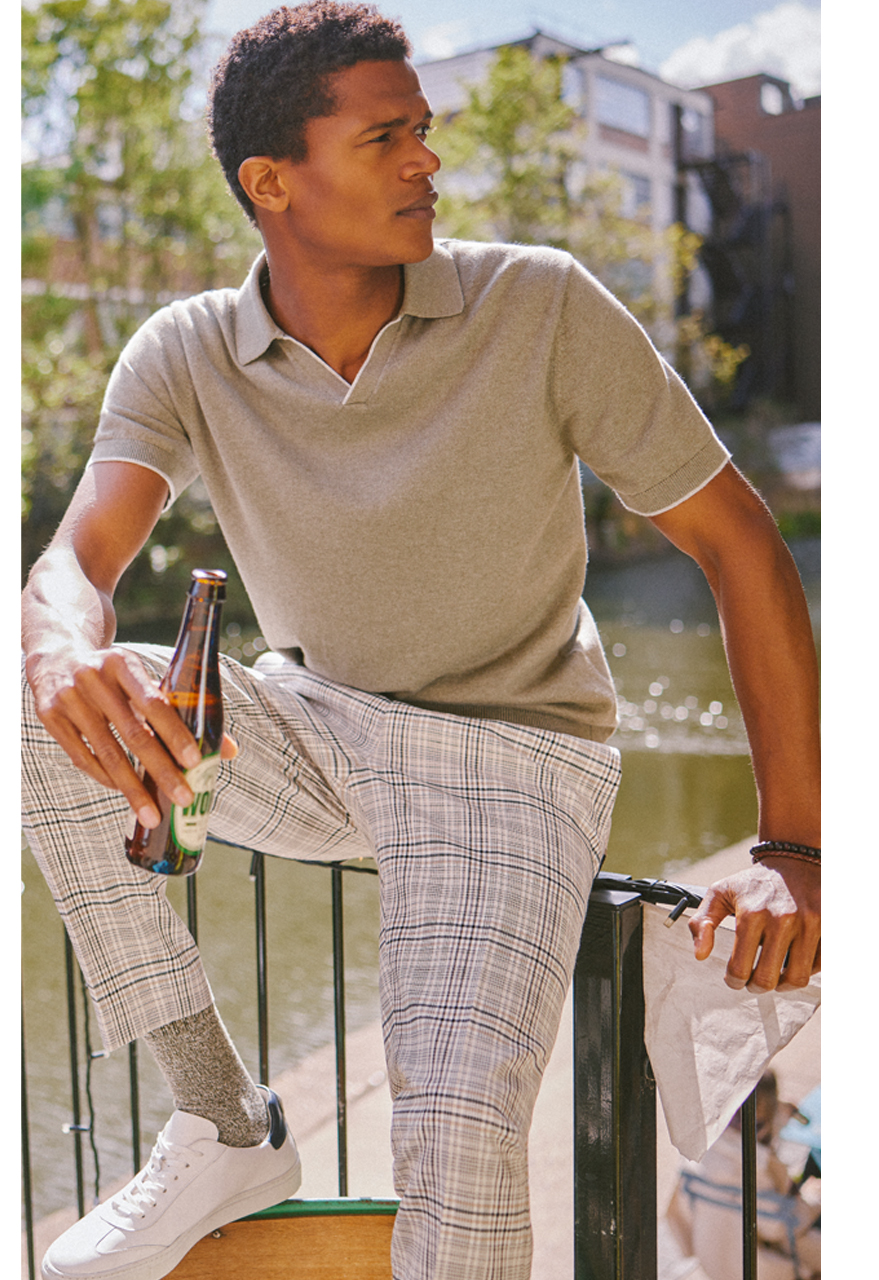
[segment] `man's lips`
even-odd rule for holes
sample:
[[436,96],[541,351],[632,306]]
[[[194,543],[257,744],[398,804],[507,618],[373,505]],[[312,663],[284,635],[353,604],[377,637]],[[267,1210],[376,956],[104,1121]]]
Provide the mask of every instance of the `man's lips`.
[[433,219],[435,215],[434,206],[438,198],[438,192],[432,191],[420,197],[409,205],[398,211],[397,216],[404,216],[425,219]]

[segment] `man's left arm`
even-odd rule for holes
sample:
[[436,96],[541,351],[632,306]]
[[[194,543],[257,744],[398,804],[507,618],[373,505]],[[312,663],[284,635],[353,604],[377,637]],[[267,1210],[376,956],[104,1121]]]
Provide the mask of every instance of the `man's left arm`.
[[[820,778],[818,666],[807,605],[796,567],[764,502],[730,463],[705,487],[674,508],[650,519],[663,534],[700,565],[715,596],[731,675],[748,734],[759,801],[759,838],[820,848]],[[711,954],[716,927],[727,914],[736,919],[736,936],[726,975],[728,985],[757,991],[804,986],[820,967],[820,865],[796,857],[767,855],[760,863],[712,886],[690,924],[698,960]]]

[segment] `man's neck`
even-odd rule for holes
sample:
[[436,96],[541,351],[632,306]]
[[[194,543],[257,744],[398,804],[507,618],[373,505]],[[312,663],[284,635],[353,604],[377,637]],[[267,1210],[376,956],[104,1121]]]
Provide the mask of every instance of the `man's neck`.
[[311,349],[331,368],[349,382],[353,382],[366,359],[376,335],[398,313],[403,297],[403,268],[399,266],[372,268],[348,268],[333,273],[311,270],[300,262],[293,267],[288,260],[268,253],[269,282],[263,293],[264,300],[275,322],[288,334]]

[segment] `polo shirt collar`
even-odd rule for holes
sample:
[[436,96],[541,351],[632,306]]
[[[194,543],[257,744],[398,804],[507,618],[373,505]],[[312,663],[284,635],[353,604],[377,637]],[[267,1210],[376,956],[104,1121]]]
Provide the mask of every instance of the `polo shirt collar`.
[[405,280],[404,297],[401,314],[422,318],[445,318],[460,314],[464,308],[464,298],[456,265],[453,256],[443,243],[437,242],[429,258],[422,262],[404,266]]
[[264,354],[274,340],[286,336],[273,319],[262,298],[261,278],[266,267],[266,255],[262,251],[253,264],[244,284],[240,287],[235,313],[235,337],[238,357],[241,364],[247,364]]
[[[464,308],[464,298],[458,273],[452,254],[442,243],[436,243],[430,257],[421,263],[404,265],[404,298],[400,314],[426,319],[450,317],[461,313]],[[236,309],[235,330],[237,352],[240,364],[247,364],[264,354],[273,341],[288,336],[274,321],[263,301],[260,282],[267,261],[263,251],[257,258],[239,291]]]

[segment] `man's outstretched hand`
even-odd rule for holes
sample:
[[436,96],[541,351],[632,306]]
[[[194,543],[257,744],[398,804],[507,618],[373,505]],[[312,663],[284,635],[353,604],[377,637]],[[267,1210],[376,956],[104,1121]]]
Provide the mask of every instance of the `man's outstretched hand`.
[[696,960],[706,960],[713,948],[716,928],[727,915],[735,919],[735,939],[724,982],[734,989],[748,988],[752,993],[803,988],[820,968],[820,865],[784,857],[770,857],[713,885],[688,923],[694,940]]

